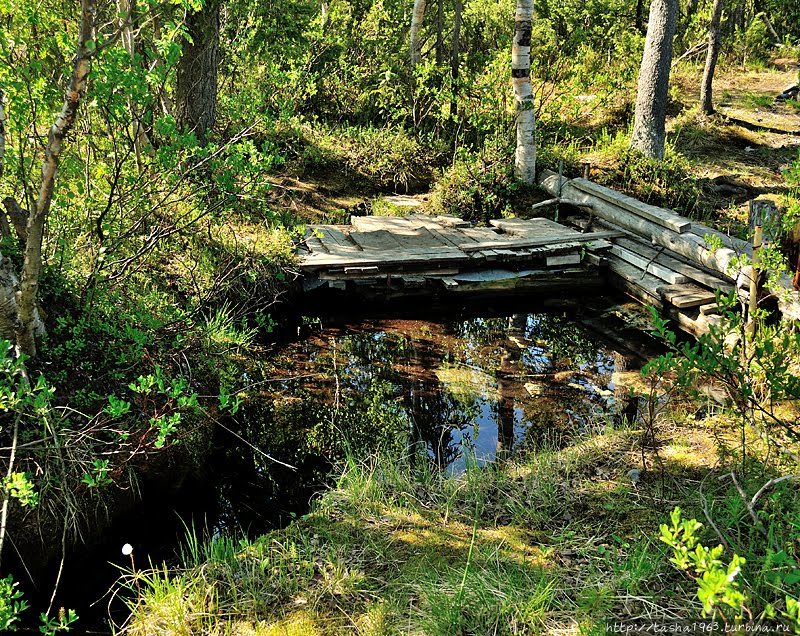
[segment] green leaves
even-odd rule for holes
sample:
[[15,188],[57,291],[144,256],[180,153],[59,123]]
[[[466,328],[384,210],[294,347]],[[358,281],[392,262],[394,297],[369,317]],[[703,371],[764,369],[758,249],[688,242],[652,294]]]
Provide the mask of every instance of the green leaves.
[[0,580],[0,630],[4,631],[14,631],[19,620],[19,615],[29,607],[28,602],[22,599],[22,592],[16,588],[18,583],[14,581],[12,576],[10,575]]
[[703,606],[703,616],[707,617],[720,613],[725,617],[725,611],[733,610],[735,617],[742,617],[747,598],[741,590],[737,579],[745,562],[743,558],[734,553],[727,567],[721,559],[724,549],[721,544],[713,548],[708,548],[701,544],[696,534],[703,526],[695,519],[684,519],[680,508],[676,507],[671,514],[671,525],[661,524],[660,529],[660,540],[672,548],[673,555],[670,560],[678,570],[686,573],[697,582],[698,588],[697,595]]
[[18,500],[23,507],[35,507],[39,501],[39,495],[35,490],[34,485],[27,473],[21,472],[12,472],[12,474],[3,480],[3,487],[10,497]]
[[95,459],[92,464],[92,471],[83,475],[82,481],[88,488],[93,489],[99,488],[105,486],[111,485],[113,482],[108,473],[110,472],[109,460],[105,459]]

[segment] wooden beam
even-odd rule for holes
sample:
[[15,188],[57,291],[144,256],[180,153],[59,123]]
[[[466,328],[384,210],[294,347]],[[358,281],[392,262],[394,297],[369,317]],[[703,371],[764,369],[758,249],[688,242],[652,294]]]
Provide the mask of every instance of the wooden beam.
[[660,310],[664,308],[663,300],[658,290],[663,285],[663,281],[642,271],[629,263],[616,259],[609,259],[609,280],[614,286],[646,304],[653,306]]
[[660,278],[666,282],[673,284],[684,283],[688,281],[687,277],[657,263],[651,259],[645,258],[618,245],[614,245],[610,250],[611,254],[629,263],[634,265],[638,268]]
[[689,231],[692,225],[690,220],[669,210],[644,203],[634,198],[606,187],[581,178],[577,178],[570,181],[571,186],[640,217],[681,234]]
[[569,230],[565,227],[565,231],[570,233],[560,238],[551,237],[547,238],[517,239],[502,241],[492,241],[473,243],[466,243],[458,246],[460,250],[467,252],[478,251],[486,249],[523,248],[530,247],[544,247],[566,243],[578,242],[582,244],[590,242],[594,240],[619,237],[625,234],[618,231],[607,231],[587,233],[583,234]]
[[733,285],[729,282],[679,258],[678,255],[664,248],[658,249],[632,238],[620,238],[615,243],[628,250],[667,267],[711,289],[719,289],[726,294],[733,290]]
[[692,308],[707,304],[716,299],[714,294],[693,284],[679,284],[675,285],[667,285],[660,287],[658,291],[665,300],[672,305],[680,309]]

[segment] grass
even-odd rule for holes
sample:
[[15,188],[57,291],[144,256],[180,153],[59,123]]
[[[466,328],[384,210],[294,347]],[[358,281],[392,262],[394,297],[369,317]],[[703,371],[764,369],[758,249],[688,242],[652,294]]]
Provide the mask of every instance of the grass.
[[[674,431],[674,442],[666,443],[668,493],[652,474],[635,488],[625,474],[640,458],[638,430],[611,430],[559,450],[537,452],[515,462],[481,468],[469,463],[464,475],[450,476],[433,471],[425,460],[374,458],[361,462],[350,457],[342,467],[336,487],[321,495],[307,515],[286,528],[247,542],[218,537],[205,544],[193,539],[184,556],[185,568],[176,572],[155,571],[140,575],[141,598],[132,602],[134,611],[130,634],[431,634],[522,634],[558,631],[593,631],[612,615],[666,616],[670,611],[689,615],[696,608],[686,583],[668,565],[663,547],[653,538],[659,522],[664,521],[675,497],[690,500],[696,496],[697,452],[685,470],[681,457],[691,436],[701,440],[708,432]],[[718,460],[712,449],[700,444],[706,471]]]

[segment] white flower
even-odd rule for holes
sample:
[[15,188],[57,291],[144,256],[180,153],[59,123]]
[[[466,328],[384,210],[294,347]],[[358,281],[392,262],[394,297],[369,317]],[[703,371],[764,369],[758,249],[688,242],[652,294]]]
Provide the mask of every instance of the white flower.
[[131,544],[127,543],[122,546],[122,554],[125,556],[129,556],[131,555],[133,551],[133,547]]

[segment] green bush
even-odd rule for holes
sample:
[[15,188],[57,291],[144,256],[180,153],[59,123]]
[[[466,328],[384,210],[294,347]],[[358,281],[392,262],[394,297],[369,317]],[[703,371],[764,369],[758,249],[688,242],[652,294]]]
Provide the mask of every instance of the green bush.
[[429,208],[433,213],[454,215],[468,220],[485,222],[491,219],[501,217],[511,212],[513,199],[520,187],[513,174],[513,149],[496,143],[485,146],[482,151],[475,153],[463,150],[453,166],[445,171],[437,183],[431,197]]

